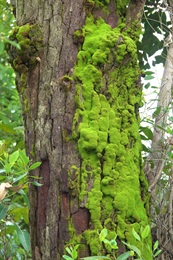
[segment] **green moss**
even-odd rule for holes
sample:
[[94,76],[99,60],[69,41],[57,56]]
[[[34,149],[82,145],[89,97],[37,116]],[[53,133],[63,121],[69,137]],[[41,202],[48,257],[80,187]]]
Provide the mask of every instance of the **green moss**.
[[[81,159],[80,180],[80,203],[87,208],[90,214],[91,222],[91,226],[97,230],[101,230],[103,226],[107,228],[114,234],[117,233],[120,239],[124,239],[128,242],[135,242],[132,238],[132,227],[140,225],[144,227],[148,224],[148,220],[146,211],[148,200],[146,196],[147,187],[147,183],[141,168],[141,142],[139,132],[139,120],[135,112],[135,106],[141,102],[141,89],[139,89],[137,84],[139,76],[136,41],[131,38],[131,34],[127,31],[121,32],[122,27],[118,27],[113,29],[100,18],[96,20],[91,16],[87,18],[85,26],[82,29],[83,43],[77,57],[77,61],[74,71],[74,79],[76,82],[76,95],[75,99],[77,108],[73,123],[73,136],[78,139],[78,148]],[[86,230],[83,235],[93,255],[103,253],[100,243],[96,237],[96,230]],[[118,7],[121,12],[126,8],[127,2],[118,1]],[[148,260],[152,258],[148,250],[145,254]],[[150,236],[147,241],[150,243]],[[143,194],[141,197],[141,189]]]
[[30,24],[26,24],[24,25],[20,27],[19,26],[17,31],[13,31],[15,32],[17,41],[20,42],[22,41],[26,38],[28,38],[31,27]]
[[80,172],[79,168],[78,168],[74,165],[72,165],[71,168],[68,173],[68,187],[71,191],[71,194],[74,195],[78,195],[79,193],[79,177]]
[[22,100],[22,104],[24,113],[28,113],[30,109],[29,103],[26,91],[27,87],[28,81],[29,76],[38,64],[39,62],[39,54],[41,50],[42,46],[42,33],[40,28],[39,25],[35,24],[30,25],[32,24],[27,23],[27,24],[14,28],[10,36],[10,40],[17,42],[20,46],[20,50],[11,44],[10,49],[7,45],[8,52],[10,56],[10,60],[13,68],[16,73],[17,77],[17,88],[21,96]]
[[130,28],[127,28],[126,32],[128,33],[126,34],[130,34],[131,32],[131,38],[136,41],[140,40],[139,39],[139,35],[143,34],[142,30],[141,25],[140,25],[138,20],[137,20],[133,22]]
[[99,188],[93,188],[88,194],[88,199],[86,205],[87,208],[89,208],[91,216],[91,221],[94,225],[96,230],[101,230],[102,226],[100,222],[101,214],[101,207],[99,206],[102,199],[102,193]]
[[35,66],[38,62],[36,58],[37,58],[38,54],[42,47],[42,34],[39,25],[35,24],[31,25],[28,23],[24,25],[19,27],[14,28],[10,36],[10,39],[17,42],[20,46],[21,48],[20,50],[15,48],[14,46],[10,49],[9,53],[13,60],[12,65],[15,71],[21,73],[20,67],[18,67],[19,64],[23,64],[28,67]]
[[98,252],[100,252],[102,247],[101,246],[101,242],[99,241],[98,232],[95,230],[86,230],[83,235],[88,245],[89,243],[90,247],[90,248],[94,256],[95,255],[99,255]]

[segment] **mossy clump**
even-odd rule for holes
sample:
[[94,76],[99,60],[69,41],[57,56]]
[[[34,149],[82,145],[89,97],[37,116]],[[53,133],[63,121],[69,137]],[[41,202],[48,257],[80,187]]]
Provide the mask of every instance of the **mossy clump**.
[[22,26],[18,26],[14,28],[10,36],[10,40],[19,44],[20,48],[20,49],[17,48],[13,45],[11,45],[7,46],[8,52],[10,56],[10,60],[13,68],[14,68],[15,72],[22,73],[24,73],[24,69],[26,72],[26,68],[24,68],[24,66],[30,69],[36,64],[38,63],[37,59],[36,59],[42,47],[42,33],[38,24],[30,24],[28,23]]
[[101,250],[102,246],[100,241],[99,240],[98,232],[95,230],[86,230],[83,235],[84,238],[90,246],[90,249],[93,255],[99,255],[99,253]]
[[28,98],[26,92],[29,76],[40,62],[40,58],[39,55],[41,51],[42,47],[42,33],[40,28],[38,24],[31,24],[27,23],[27,24],[20,26],[15,27],[10,35],[10,41],[12,41],[12,44],[8,44],[6,47],[8,53],[10,58],[10,62],[16,74],[16,80],[17,88],[21,97],[21,101],[23,106],[23,111],[28,114],[29,108],[29,103]]
[[[90,15],[81,31],[84,40],[77,57],[77,61],[74,71],[74,79],[76,82],[76,95],[75,99],[77,108],[73,123],[73,138],[78,140],[78,148],[81,159],[80,180],[80,206],[88,209],[90,213],[91,225],[91,230],[86,230],[83,235],[89,245],[92,254],[101,254],[101,246],[99,242],[95,237],[92,228],[99,230],[105,227],[118,234],[119,238],[129,242],[134,242],[130,237],[130,233],[134,224],[145,227],[148,223],[146,208],[147,199],[146,194],[147,187],[145,178],[141,168],[141,142],[139,132],[139,119],[135,108],[141,104],[141,90],[138,85],[139,71],[137,59],[137,49],[135,40],[131,38],[130,33],[121,30],[122,27],[112,28],[100,18],[96,20]],[[146,251],[147,259],[151,259],[150,251]],[[120,9],[125,8],[126,4],[123,4]],[[140,196],[142,188],[144,196]],[[150,236],[146,242],[150,244]]]

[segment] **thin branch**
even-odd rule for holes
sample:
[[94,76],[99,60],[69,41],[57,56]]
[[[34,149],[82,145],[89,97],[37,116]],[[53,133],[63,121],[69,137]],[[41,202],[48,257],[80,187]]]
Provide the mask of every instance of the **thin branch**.
[[[173,224],[172,220],[173,222],[173,218],[172,211],[173,213],[172,209],[173,210],[172,202],[173,204],[173,181],[171,177],[171,182],[170,186],[171,190],[170,188],[169,204],[169,218],[168,223],[169,221],[169,233],[171,241],[172,245],[173,243]],[[173,167],[171,172],[173,173]]]

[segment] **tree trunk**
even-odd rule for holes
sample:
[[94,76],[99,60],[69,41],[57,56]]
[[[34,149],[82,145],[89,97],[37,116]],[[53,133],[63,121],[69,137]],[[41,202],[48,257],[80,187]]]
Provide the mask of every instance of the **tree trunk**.
[[[154,126],[153,133],[153,137],[151,145],[151,150],[145,163],[145,171],[149,184],[149,190],[151,193],[151,206],[150,213],[152,221],[152,232],[153,240],[158,240],[160,246],[162,250],[162,254],[158,256],[158,260],[167,259],[167,260],[172,259],[173,251],[173,233],[172,222],[173,216],[172,212],[173,192],[173,175],[172,158],[170,155],[172,148],[173,143],[173,139],[172,134],[168,134],[166,131],[169,125],[170,110],[172,106],[172,96],[173,74],[173,31],[170,31],[171,35],[170,43],[167,44],[167,55],[165,63],[163,75],[158,97],[157,110]],[[173,2],[169,1],[169,14],[172,25],[173,23],[172,13],[173,9]]]
[[114,238],[117,232],[119,240],[123,240],[139,247],[147,259],[152,259],[151,254],[146,247],[151,245],[150,235],[145,239],[143,249],[136,241],[132,234],[133,227],[139,234],[140,226],[145,227],[148,223],[148,205],[147,184],[141,165],[141,141],[138,133],[139,127],[139,121],[138,108],[141,103],[141,95],[140,72],[138,64],[136,43],[140,34],[140,20],[145,1],[132,1],[131,5],[128,1],[83,1],[79,0],[63,1],[58,0],[40,1],[34,1],[18,0],[16,6],[16,15],[18,27],[13,32],[11,39],[16,40],[21,46],[21,50],[11,49],[12,62],[17,76],[16,81],[22,105],[27,153],[33,161],[42,161],[41,167],[30,174],[31,180],[33,175],[40,178],[41,187],[29,186],[31,239],[33,259],[60,259],[64,252],[64,248],[67,243],[79,244],[79,256],[85,256],[109,253],[109,248],[103,248],[98,236],[98,231],[105,227],[109,230],[109,239]]

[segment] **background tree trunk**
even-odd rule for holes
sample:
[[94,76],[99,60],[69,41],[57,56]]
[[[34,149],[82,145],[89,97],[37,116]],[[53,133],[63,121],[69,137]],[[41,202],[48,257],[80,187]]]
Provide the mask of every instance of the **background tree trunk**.
[[[162,80],[160,88],[158,97],[157,110],[155,118],[151,148],[150,152],[146,161],[144,169],[149,183],[149,192],[151,192],[151,210],[150,210],[152,222],[151,224],[152,228],[152,232],[153,240],[158,240],[161,248],[162,252],[158,257],[158,259],[172,259],[173,253],[173,240],[172,217],[172,200],[173,188],[172,173],[173,173],[171,152],[173,143],[172,135],[168,131],[170,111],[172,106],[172,96],[173,74],[173,31],[170,29],[170,42],[167,43],[167,53]],[[170,16],[171,23],[173,24],[172,13],[173,7],[173,3],[169,1],[169,5],[168,12]]]
[[[17,52],[12,46],[11,51],[13,66],[16,72],[16,81],[22,105],[27,153],[35,161],[42,161],[41,167],[30,174],[40,178],[41,187],[29,186],[30,205],[30,218],[33,259],[59,259],[63,255],[64,247],[67,243],[80,244],[79,251],[80,256],[109,253],[109,248],[103,249],[98,237],[97,231],[105,227],[109,230],[109,239],[114,238],[117,232],[119,238],[137,246],[142,250],[141,246],[136,241],[132,234],[133,227],[138,232],[148,224],[148,206],[147,183],[141,167],[141,141],[138,133],[139,127],[138,107],[141,103],[141,95],[140,72],[138,65],[136,42],[140,33],[140,21],[145,0],[135,2],[123,1],[83,1],[79,0],[63,1],[56,0],[44,1],[34,1],[18,0],[16,6],[16,15],[18,27],[13,32],[12,38],[20,43],[22,49]],[[151,255],[146,245],[151,246],[150,234],[145,241],[143,251],[147,260],[151,259]]]

